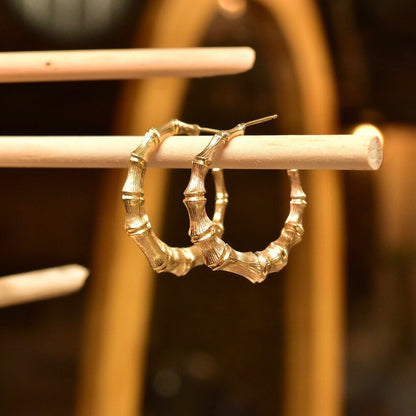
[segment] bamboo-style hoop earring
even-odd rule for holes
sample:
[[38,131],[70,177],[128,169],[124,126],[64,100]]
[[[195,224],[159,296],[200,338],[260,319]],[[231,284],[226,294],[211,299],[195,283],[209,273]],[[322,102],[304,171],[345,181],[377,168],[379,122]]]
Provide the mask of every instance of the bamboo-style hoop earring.
[[213,270],[222,270],[232,272],[245,277],[253,283],[262,282],[269,273],[280,271],[287,263],[289,250],[296,244],[300,242],[303,234],[302,217],[306,202],[306,196],[302,189],[298,170],[287,170],[291,186],[290,211],[279,238],[268,245],[265,250],[254,252],[238,252],[225,243],[217,233],[214,225],[208,217],[205,208],[206,200],[204,196],[206,192],[204,182],[214,155],[232,139],[244,134],[246,127],[273,119],[278,116],[274,115],[238,125],[230,130],[218,132],[204,150],[195,157],[192,163],[192,171],[189,183],[184,193],[185,197],[184,202],[188,211],[190,222],[189,234],[192,242],[200,248],[203,255],[205,264]]
[[[214,134],[219,130],[201,127],[195,124],[190,124],[174,119],[158,128],[152,128],[145,135],[141,143],[131,154],[127,177],[122,193],[122,197],[126,212],[125,228],[127,233],[139,246],[147,258],[152,268],[157,272],[170,272],[178,276],[185,275],[191,268],[203,264],[203,258],[199,249],[195,245],[183,248],[171,247],[166,244],[157,237],[152,229],[150,221],[145,211],[145,202],[143,188],[144,179],[149,155],[168,137],[179,134],[198,135],[202,132]],[[212,223],[219,236],[223,234],[223,223],[228,197],[225,187],[222,170],[218,169],[212,169],[216,192],[215,210]]]

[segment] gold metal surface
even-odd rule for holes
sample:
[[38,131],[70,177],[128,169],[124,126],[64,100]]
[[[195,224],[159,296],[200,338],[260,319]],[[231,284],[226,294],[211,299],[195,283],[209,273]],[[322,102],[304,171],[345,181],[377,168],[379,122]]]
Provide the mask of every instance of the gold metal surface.
[[[158,128],[153,128],[148,131],[139,145],[131,154],[127,178],[123,188],[122,197],[126,212],[126,218],[125,227],[128,234],[139,246],[156,272],[170,272],[178,276],[186,275],[190,269],[203,263],[203,257],[198,247],[194,245],[190,247],[180,248],[168,246],[156,236],[152,229],[150,221],[146,213],[143,186],[147,165],[148,156],[169,136],[181,134],[198,135],[202,132],[214,134],[219,130],[201,127],[195,124],[190,124],[174,119]],[[223,174],[220,169],[212,169],[216,191],[216,197],[215,210],[212,223],[213,228],[218,235],[223,235],[223,223],[228,197],[224,183]]]
[[243,276],[254,283],[262,282],[269,273],[280,271],[287,263],[289,250],[296,244],[300,242],[303,234],[302,217],[306,202],[306,197],[301,186],[298,170],[287,170],[291,186],[290,211],[279,238],[269,244],[267,248],[261,251],[253,252],[239,252],[235,250],[222,240],[214,224],[207,215],[205,207],[206,203],[204,181],[210,165],[215,154],[227,144],[233,138],[244,134],[245,128],[251,125],[261,123],[275,118],[278,116],[271,116],[238,125],[232,129],[216,133],[204,150],[195,157],[192,163],[192,171],[189,183],[184,193],[185,197],[184,202],[188,211],[190,222],[189,234],[193,243],[201,249],[205,264],[213,270],[223,270],[235,273]]

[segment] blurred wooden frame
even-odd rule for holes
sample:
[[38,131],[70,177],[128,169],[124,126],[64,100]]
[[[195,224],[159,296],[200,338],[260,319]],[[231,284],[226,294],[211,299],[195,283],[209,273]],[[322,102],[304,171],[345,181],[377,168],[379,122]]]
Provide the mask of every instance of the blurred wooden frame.
[[416,230],[416,218],[414,214],[416,203],[416,140],[416,129],[415,125],[395,124],[389,124],[380,126],[385,142],[386,156],[381,170],[375,177],[375,210],[376,227],[379,256],[383,258],[383,262],[376,267],[376,272],[372,286],[372,311],[377,314],[377,322],[382,322],[382,336],[389,340],[384,342],[391,348],[398,341],[391,341],[404,328],[416,328],[416,312],[414,306],[416,302],[416,287],[414,255]]
[[[153,294],[153,274],[145,259],[125,235],[123,229],[124,213],[120,198],[120,191],[125,177],[124,173],[108,173],[97,229],[96,259],[86,314],[85,333],[76,412],[77,416],[131,416],[139,414],[142,400],[148,327]],[[342,365],[342,284],[343,280],[342,201],[338,173],[321,171],[310,173],[307,189],[310,200],[306,222],[306,241],[296,254],[296,262],[302,262],[302,268],[311,272],[307,275],[299,274],[294,262],[286,286],[286,329],[285,416],[336,416],[341,413]],[[307,133],[332,133],[335,127],[337,110],[334,80],[324,36],[317,9],[312,0],[261,0],[279,25],[288,44],[300,85],[304,123]],[[218,8],[216,0],[161,0],[149,2],[135,46],[162,47],[190,47],[199,45]],[[187,80],[171,79],[153,79],[144,81],[126,83],[120,109],[117,133],[140,134],[151,126],[161,124],[172,117],[179,115],[187,85]],[[156,230],[161,227],[165,202],[167,173],[153,168],[148,173],[146,179],[149,215]]]
[[[95,265],[93,271],[96,277],[92,281],[89,304],[87,305],[84,344],[80,368],[80,377],[76,409],[77,416],[138,415],[142,400],[148,328],[152,302],[154,273],[143,256],[126,236],[120,224],[124,224],[124,209],[121,203],[120,193],[126,174],[110,172],[106,181],[100,217],[97,226]],[[159,47],[191,47],[199,44],[216,10],[216,3],[212,1],[168,1],[152,1],[146,10],[137,39],[138,46]],[[155,125],[160,125],[180,112],[188,80],[167,78],[126,83],[119,112],[118,132],[123,134],[139,134]],[[151,169],[146,176],[147,209],[156,233],[161,226],[165,201],[167,172],[157,169]]]
[[[314,171],[309,173],[305,187],[309,200],[309,205],[306,213],[304,242],[299,247],[296,262],[292,262],[286,278],[285,309],[285,336],[286,341],[284,415],[289,416],[337,416],[342,414],[343,400],[343,293],[344,271],[344,216],[340,174],[334,171]],[[331,64],[331,60],[318,10],[314,2],[310,0],[261,0],[263,4],[271,11],[287,42],[294,65],[300,89],[304,127],[307,133],[334,133],[337,126],[338,109],[335,80]],[[305,274],[302,269],[310,272]]]

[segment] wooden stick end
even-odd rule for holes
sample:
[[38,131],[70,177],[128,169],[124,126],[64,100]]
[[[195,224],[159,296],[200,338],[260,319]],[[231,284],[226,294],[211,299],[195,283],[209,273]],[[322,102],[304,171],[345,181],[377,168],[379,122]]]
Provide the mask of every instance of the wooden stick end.
[[383,139],[377,136],[375,136],[370,139],[368,147],[368,161],[369,165],[372,170],[377,170],[381,167],[383,160]]

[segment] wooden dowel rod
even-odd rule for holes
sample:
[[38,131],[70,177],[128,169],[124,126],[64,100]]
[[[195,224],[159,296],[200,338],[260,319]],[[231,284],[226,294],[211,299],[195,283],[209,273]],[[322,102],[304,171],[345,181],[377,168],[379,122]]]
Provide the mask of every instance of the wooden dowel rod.
[[0,54],[0,83],[21,82],[90,80],[133,79],[159,77],[201,77],[232,74],[244,72],[252,68],[255,58],[255,51],[248,47],[235,47],[207,48],[135,49],[101,50],[61,51],[29,52],[6,52]]
[[69,294],[78,290],[84,285],[85,281],[89,274],[89,270],[79,265],[74,264],[64,266],[51,268],[3,277],[0,278],[0,307],[8,306],[40,300]]
[[[380,167],[383,156],[382,140],[374,136],[340,135],[280,135],[278,136],[243,136],[233,139],[214,161],[212,166],[233,169],[287,169],[291,168],[306,169],[376,170]],[[0,167],[56,167],[79,168],[123,168],[127,167],[131,151],[135,149],[142,137],[138,136],[28,136],[22,137],[14,136],[0,137]],[[212,136],[174,136],[165,140],[157,151],[152,154],[149,160],[149,167],[180,168],[190,168],[192,158],[205,147]]]

